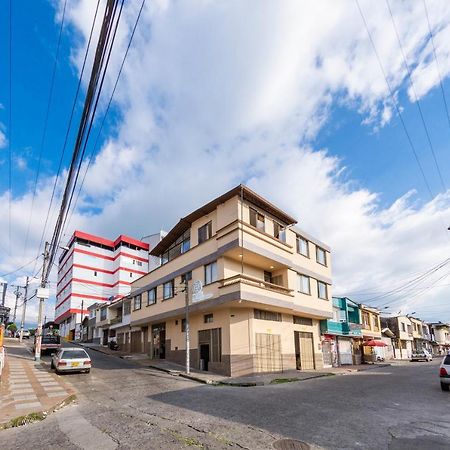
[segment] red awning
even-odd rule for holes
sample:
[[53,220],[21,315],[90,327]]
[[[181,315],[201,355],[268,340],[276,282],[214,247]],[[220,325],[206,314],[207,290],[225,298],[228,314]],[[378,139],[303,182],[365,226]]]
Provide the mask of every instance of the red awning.
[[364,346],[375,347],[384,347],[388,345],[383,342],[384,341],[378,340],[371,340],[363,343]]

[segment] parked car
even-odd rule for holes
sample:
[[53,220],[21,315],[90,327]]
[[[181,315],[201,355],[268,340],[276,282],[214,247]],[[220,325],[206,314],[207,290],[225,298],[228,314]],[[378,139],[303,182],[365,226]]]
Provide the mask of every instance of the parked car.
[[90,357],[87,352],[83,349],[76,347],[65,347],[67,348],[62,348],[56,353],[52,355],[51,368],[55,370],[56,373],[65,372],[76,372],[76,371],[89,373],[92,365]]
[[450,385],[450,354],[443,358],[443,360],[440,366],[440,370],[439,372],[441,389],[444,391],[449,391]]
[[[29,339],[31,335],[29,330],[25,330],[24,328],[23,333],[23,338],[28,339]],[[20,330],[17,330],[16,333],[16,338],[20,338]]]
[[411,361],[432,361],[432,356],[430,352],[426,350],[422,350],[419,352],[413,352],[412,354]]
[[[60,349],[61,345],[60,336],[56,335],[44,335],[43,337],[42,335],[41,346],[41,354],[43,354],[48,351],[51,350],[55,351]],[[33,347],[33,353],[35,350],[36,340],[36,336],[35,339]]]

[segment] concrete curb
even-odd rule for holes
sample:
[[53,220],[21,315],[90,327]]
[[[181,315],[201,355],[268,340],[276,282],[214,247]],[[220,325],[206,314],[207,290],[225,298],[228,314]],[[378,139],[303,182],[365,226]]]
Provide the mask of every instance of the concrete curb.
[[[5,422],[0,423],[0,430],[8,429],[26,425],[33,422],[38,421],[44,420],[51,414],[76,401],[76,394],[71,394],[50,408],[45,410],[31,412],[24,415],[20,415]],[[22,422],[17,422],[22,418]]]
[[194,375],[189,374],[180,372],[180,373],[177,375],[183,378],[189,379],[203,384],[214,385],[218,385],[222,383],[220,381],[216,381],[209,379],[205,379],[198,377],[197,377]]

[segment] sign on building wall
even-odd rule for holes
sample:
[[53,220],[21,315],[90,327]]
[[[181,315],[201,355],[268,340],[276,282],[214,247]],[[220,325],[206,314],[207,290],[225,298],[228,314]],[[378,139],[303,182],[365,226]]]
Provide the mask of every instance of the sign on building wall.
[[192,289],[192,302],[196,302],[205,300],[210,298],[214,295],[210,294],[205,294],[203,291],[203,284],[201,280],[196,280],[193,282]]

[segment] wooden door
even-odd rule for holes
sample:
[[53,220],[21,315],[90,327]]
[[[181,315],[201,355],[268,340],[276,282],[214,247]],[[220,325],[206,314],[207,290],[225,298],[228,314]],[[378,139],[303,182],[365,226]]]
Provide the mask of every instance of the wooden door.
[[281,336],[277,335],[261,333],[256,333],[256,372],[271,372],[282,371],[281,342]]
[[131,353],[140,353],[142,352],[141,339],[141,331],[134,331],[132,332],[131,333]]
[[298,340],[299,349],[300,353],[297,362],[297,368],[305,370],[310,370],[315,369],[314,349],[313,338],[313,333],[307,332],[294,332],[298,334],[296,340]]

